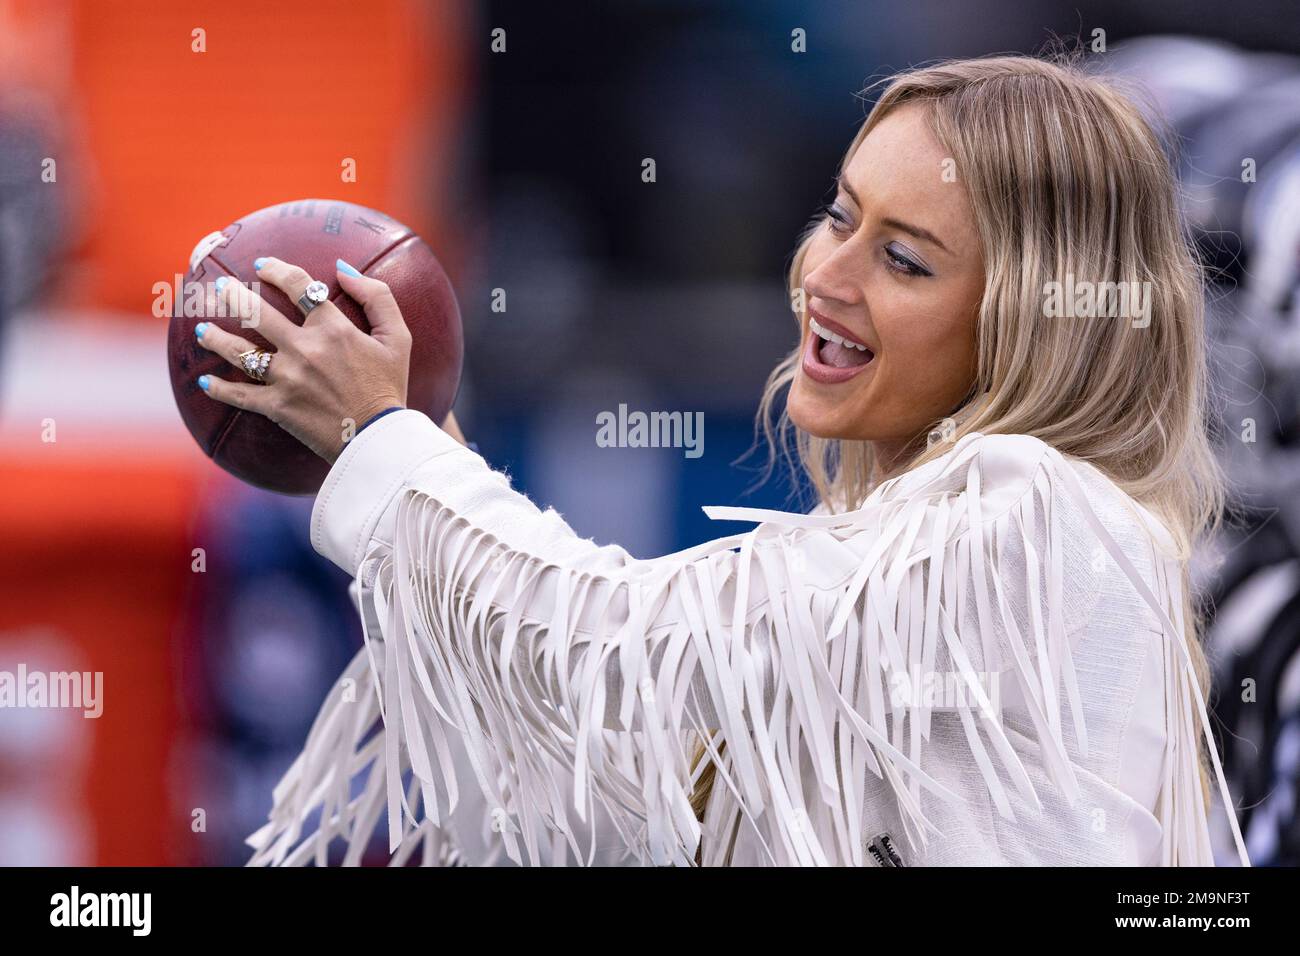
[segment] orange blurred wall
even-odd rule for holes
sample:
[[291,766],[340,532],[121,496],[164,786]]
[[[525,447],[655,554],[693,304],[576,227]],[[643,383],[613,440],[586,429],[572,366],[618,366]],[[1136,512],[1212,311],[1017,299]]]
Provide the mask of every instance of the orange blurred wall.
[[[453,276],[461,256],[446,223],[449,189],[468,87],[468,5],[450,0],[179,2],[139,0],[11,0],[0,11],[0,50],[16,53],[0,71],[0,94],[37,93],[52,103],[59,187],[73,197],[79,242],[59,273],[57,302],[45,301],[36,322],[68,343],[92,341],[87,324],[109,343],[114,339],[103,323],[125,323],[138,333],[156,322],[159,355],[164,348],[167,321],[152,315],[153,286],[183,272],[196,240],[256,208],[293,198],[338,197],[383,209],[423,233]],[[90,723],[89,768],[82,792],[68,797],[90,809],[94,864],[178,863],[177,828],[188,825],[187,809],[169,805],[168,754],[183,729],[178,705],[177,614],[194,579],[190,569],[195,503],[219,472],[199,454],[170,408],[81,422],[71,413],[96,399],[55,367],[49,384],[75,403],[59,419],[58,445],[40,443],[42,400],[25,405],[0,448],[0,592],[0,640],[7,635],[58,633],[90,669],[105,671],[106,717]],[[162,414],[178,440],[139,447],[146,431],[155,438]],[[127,354],[106,357],[101,369],[123,373],[136,365]],[[343,159],[356,160],[357,182],[342,182]],[[193,52],[193,30],[205,30],[206,53]]]
[[[73,77],[83,125],[78,145],[94,167],[83,171],[92,218],[76,263],[73,301],[130,311],[148,322],[153,284],[184,272],[189,252],[200,238],[257,208],[300,197],[337,197],[382,209],[422,233],[455,276],[457,256],[443,219],[445,192],[458,141],[468,77],[467,5],[457,0],[378,0],[292,0],[159,3],[155,0],[78,0],[73,19]],[[355,160],[357,182],[342,182],[343,160]],[[206,52],[194,52],[195,30],[202,30]]]

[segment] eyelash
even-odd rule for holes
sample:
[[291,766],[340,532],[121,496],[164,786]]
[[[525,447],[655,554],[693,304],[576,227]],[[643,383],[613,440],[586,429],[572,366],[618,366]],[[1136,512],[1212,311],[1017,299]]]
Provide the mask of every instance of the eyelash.
[[932,275],[929,271],[910,259],[895,252],[888,245],[884,247],[887,267],[907,276],[925,277]]
[[[912,277],[927,277],[933,275],[927,269],[909,258],[894,251],[890,244],[884,247],[886,266],[901,275]],[[827,220],[832,233],[837,236],[844,235],[843,230],[851,231],[851,223],[848,218],[838,206],[833,203],[826,207]]]

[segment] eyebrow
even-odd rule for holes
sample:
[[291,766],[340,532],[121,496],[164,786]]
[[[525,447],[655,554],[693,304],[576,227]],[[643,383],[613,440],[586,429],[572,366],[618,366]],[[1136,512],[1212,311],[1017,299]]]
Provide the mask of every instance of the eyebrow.
[[[946,252],[952,254],[946,245],[934,234],[923,228],[892,217],[888,217],[881,220],[883,225],[900,230],[922,240],[930,242]],[[843,189],[860,209],[862,204],[858,196],[846,180],[841,177],[837,177],[836,182],[838,187]]]

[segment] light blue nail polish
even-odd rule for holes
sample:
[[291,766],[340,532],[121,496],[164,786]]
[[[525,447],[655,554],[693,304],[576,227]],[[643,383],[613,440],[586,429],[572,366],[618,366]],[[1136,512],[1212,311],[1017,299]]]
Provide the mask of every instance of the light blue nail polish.
[[207,327],[208,323],[204,322],[201,322],[196,325],[195,330],[196,338],[202,338]]
[[209,391],[210,380],[208,375],[203,375],[198,378],[198,385],[205,391]]
[[340,258],[336,260],[336,266],[337,270],[347,275],[355,277],[361,277],[361,273],[348,263]]
[[265,257],[260,257],[255,259],[253,265],[255,270],[260,270],[268,259]]
[[230,280],[230,276],[222,276],[215,280],[214,287],[219,293]]

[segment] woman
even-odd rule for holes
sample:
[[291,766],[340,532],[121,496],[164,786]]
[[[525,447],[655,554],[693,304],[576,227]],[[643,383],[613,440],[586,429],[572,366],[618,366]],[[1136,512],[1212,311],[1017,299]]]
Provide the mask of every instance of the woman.
[[[812,515],[707,508],[714,519],[759,521],[757,528],[651,561],[580,538],[553,510],[541,511],[464,446],[452,418],[440,427],[404,404],[409,336],[386,286],[340,262],[338,283],[365,307],[374,334],[361,334],[329,303],[313,309],[301,328],[263,307],[265,335],[277,348],[264,383],[205,381],[212,398],[271,417],[334,464],[313,511],[312,545],[354,575],[368,643],[323,709],[303,754],[277,790],[270,824],[250,839],[258,862],[304,862],[341,836],[355,860],[387,803],[390,845],[402,861],[421,845],[426,862],[442,860],[447,841],[486,822],[515,861],[590,860],[614,847],[645,863],[686,865],[1209,864],[1210,759],[1242,862],[1248,863],[1207,726],[1206,671],[1186,576],[1190,547],[1217,516],[1223,494],[1206,433],[1202,289],[1180,226],[1170,168],[1152,131],[1125,97],[1075,68],[1006,56],[945,64],[895,76],[848,149],[834,201],[802,238],[789,275],[801,344],[772,374],[761,414],[789,387],[786,417],[822,502]],[[310,277],[289,263],[267,259],[259,275],[298,300]],[[208,326],[201,341],[233,362],[250,344]],[[345,448],[340,422],[369,423]],[[324,824],[304,840],[303,823],[318,809]],[[462,821],[467,790],[483,793],[470,816]],[[222,295],[250,296],[232,282]]]

